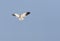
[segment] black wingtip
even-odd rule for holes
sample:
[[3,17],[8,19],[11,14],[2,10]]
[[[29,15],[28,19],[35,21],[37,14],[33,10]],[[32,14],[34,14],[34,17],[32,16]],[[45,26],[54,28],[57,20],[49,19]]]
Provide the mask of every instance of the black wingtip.
[[28,12],[27,11],[26,16],[30,14],[32,12]]
[[26,12],[29,13],[31,12]]
[[15,14],[12,14],[12,16],[15,16]]

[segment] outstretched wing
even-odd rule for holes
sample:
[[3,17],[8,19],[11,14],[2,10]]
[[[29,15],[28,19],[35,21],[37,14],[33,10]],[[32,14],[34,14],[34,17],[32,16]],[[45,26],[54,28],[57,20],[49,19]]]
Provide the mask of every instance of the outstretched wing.
[[30,14],[30,12],[26,12],[20,15],[23,17],[25,17]]
[[14,16],[19,17],[21,15],[14,13],[16,14],[11,14]]

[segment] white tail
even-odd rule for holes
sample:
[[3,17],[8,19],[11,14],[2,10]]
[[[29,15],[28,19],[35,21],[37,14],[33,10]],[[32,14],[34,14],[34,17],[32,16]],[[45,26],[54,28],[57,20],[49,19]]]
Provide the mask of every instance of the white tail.
[[22,19],[20,16],[19,20],[22,20],[20,21],[24,20],[23,16]]

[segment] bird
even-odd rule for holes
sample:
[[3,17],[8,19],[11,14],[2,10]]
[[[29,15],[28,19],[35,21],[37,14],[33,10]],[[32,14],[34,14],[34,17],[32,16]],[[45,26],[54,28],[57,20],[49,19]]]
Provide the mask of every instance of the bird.
[[13,15],[12,13],[12,16],[16,16],[20,21],[25,20],[23,19],[31,13],[32,12],[25,12],[21,14],[14,13]]

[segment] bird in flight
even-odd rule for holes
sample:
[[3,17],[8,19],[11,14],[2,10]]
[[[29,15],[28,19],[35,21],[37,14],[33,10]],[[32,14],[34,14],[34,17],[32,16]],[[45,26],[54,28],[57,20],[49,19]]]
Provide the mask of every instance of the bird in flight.
[[25,20],[23,19],[31,13],[29,12],[24,12],[26,13],[19,14],[15,13],[11,15],[14,16],[15,16],[20,20]]

